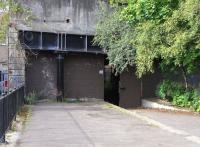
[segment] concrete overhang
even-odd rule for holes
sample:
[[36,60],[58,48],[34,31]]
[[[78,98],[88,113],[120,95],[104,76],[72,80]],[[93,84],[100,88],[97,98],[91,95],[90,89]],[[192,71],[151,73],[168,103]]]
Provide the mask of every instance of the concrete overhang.
[[73,34],[90,35],[94,35],[95,33],[96,24],[98,19],[98,14],[100,6],[100,1],[106,1],[104,0],[33,0],[14,0],[19,3],[24,7],[29,9],[34,18],[31,23],[26,23],[26,24],[21,21],[23,16],[22,14],[17,16],[13,18],[13,20],[16,24],[16,28],[19,30],[25,30],[34,31],[45,32],[64,33]]

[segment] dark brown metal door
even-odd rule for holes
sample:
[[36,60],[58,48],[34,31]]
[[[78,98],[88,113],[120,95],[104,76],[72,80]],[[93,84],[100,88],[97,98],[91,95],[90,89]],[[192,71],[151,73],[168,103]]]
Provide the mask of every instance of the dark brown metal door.
[[64,91],[66,99],[67,98],[98,98],[103,99],[104,97],[104,77],[103,73],[104,67],[104,56],[100,55],[92,54],[70,54],[65,57],[65,61],[64,70],[65,70],[64,75],[64,87],[65,91]]
[[120,94],[119,106],[123,107],[124,108],[130,108],[139,107],[141,104],[141,81],[136,77],[134,68],[130,68],[129,71],[123,72],[120,76],[119,92]]

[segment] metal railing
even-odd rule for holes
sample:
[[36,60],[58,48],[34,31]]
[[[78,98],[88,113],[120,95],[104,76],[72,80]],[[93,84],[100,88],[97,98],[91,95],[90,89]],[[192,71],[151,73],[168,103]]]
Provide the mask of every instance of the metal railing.
[[13,120],[16,116],[17,113],[20,109],[23,104],[24,100],[24,86],[22,86],[14,91],[7,94],[7,95],[0,97],[0,143],[6,142],[5,141],[5,134],[6,132],[9,128]]

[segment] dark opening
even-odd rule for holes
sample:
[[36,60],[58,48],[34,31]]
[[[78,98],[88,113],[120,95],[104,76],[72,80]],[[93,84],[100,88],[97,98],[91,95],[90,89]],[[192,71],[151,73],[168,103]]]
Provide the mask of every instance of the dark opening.
[[67,35],[66,38],[66,49],[69,50],[85,50],[86,46],[85,48],[85,41],[86,37],[85,36],[77,35]]
[[3,89],[3,85],[2,80],[3,82],[2,75],[2,71],[0,71],[0,96],[2,93]]
[[18,34],[18,38],[21,44],[23,45],[24,43],[24,35],[23,31],[19,31]]
[[90,51],[102,51],[102,50],[98,45],[94,44],[93,39],[94,41],[94,36],[87,36],[87,50]]
[[113,70],[113,68],[110,68],[112,67],[108,65],[108,61],[106,59],[105,64],[105,69],[104,86],[105,84],[104,89],[105,87],[104,92],[104,100],[107,102],[111,103],[115,105],[119,105],[119,76],[115,75],[115,74]]
[[0,71],[0,82],[4,81],[2,79],[2,71]]
[[66,23],[70,23],[70,19],[68,17],[66,20]]
[[41,33],[39,32],[25,31],[24,32],[24,37],[23,39],[24,43],[23,41],[25,48],[36,49],[40,49],[41,47]]
[[42,33],[42,45],[43,49],[53,50],[58,49],[58,35],[53,33]]

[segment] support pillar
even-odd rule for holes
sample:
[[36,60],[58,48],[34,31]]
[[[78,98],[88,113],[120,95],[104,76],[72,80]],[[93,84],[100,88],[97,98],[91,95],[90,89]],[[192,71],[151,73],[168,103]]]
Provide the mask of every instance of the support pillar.
[[58,54],[57,59],[57,101],[58,101],[62,102],[64,97],[64,55],[60,54]]

